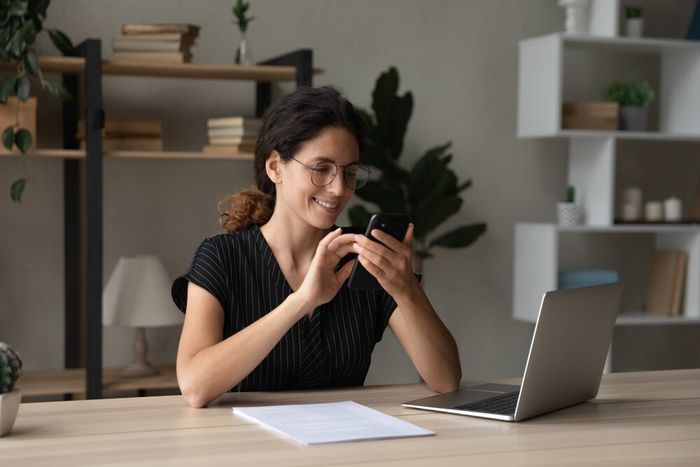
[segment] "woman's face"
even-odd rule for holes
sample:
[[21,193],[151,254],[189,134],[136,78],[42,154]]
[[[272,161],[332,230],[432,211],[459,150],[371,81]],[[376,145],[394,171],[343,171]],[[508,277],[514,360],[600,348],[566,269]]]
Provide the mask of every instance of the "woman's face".
[[[320,229],[328,229],[334,224],[339,214],[347,204],[355,192],[346,185],[342,166],[348,166],[359,163],[359,148],[355,138],[347,129],[336,127],[327,127],[314,138],[302,144],[292,160],[282,163],[279,168],[280,182],[276,184],[277,204],[275,209],[283,208],[310,225]],[[326,186],[316,186],[312,181],[312,167],[321,162],[331,162],[337,165],[335,178]],[[318,183],[320,173],[316,171],[315,178]]]

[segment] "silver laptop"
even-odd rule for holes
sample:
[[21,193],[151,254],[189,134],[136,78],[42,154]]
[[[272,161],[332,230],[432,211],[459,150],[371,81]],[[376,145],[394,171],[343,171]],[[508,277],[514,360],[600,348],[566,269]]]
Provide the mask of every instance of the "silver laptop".
[[483,384],[407,402],[401,405],[407,407],[508,421],[519,421],[576,404],[594,398],[598,391],[613,331],[622,293],[622,284],[617,283],[604,285],[548,292],[544,294],[533,336],[521,386],[497,384]]

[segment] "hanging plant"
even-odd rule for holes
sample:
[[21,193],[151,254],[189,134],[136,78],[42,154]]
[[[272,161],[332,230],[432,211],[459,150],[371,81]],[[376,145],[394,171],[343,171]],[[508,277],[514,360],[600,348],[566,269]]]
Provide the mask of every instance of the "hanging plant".
[[[0,74],[0,105],[6,105],[9,97],[16,96],[20,102],[25,102],[29,99],[32,89],[31,77],[38,79],[39,85],[60,101],[68,101],[73,98],[60,82],[45,79],[38,62],[34,47],[37,36],[43,29],[43,22],[46,18],[50,0],[0,0],[0,62],[10,63],[13,71]],[[2,145],[11,151],[15,146],[24,156],[32,145],[33,136],[29,130],[19,127],[19,104],[15,124],[2,129]],[[58,29],[48,29],[48,33],[52,42],[61,53],[68,55],[74,48],[70,39]],[[28,179],[26,165],[23,166],[24,176],[13,183],[10,189],[11,200],[19,203]]]

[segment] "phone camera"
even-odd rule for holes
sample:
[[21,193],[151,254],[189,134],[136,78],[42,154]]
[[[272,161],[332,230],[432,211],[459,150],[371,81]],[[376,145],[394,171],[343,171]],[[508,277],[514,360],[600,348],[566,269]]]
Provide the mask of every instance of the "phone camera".
[[385,228],[386,226],[385,222],[384,224],[383,222],[381,225],[382,228]]

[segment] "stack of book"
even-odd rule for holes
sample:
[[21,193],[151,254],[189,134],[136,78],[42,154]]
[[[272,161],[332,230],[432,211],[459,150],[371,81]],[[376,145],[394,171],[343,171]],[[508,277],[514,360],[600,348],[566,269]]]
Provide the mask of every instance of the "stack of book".
[[261,120],[257,118],[240,117],[229,117],[208,119],[207,124],[208,144],[203,147],[203,153],[229,154],[234,155],[244,153],[254,153],[257,135],[261,125]]
[[171,63],[190,63],[192,56],[190,49],[194,44],[199,32],[199,27],[191,24],[124,24],[122,28],[122,34],[113,39],[113,61],[125,62],[140,61]]
[[[163,121],[154,119],[110,119],[105,121],[105,126],[102,131],[103,141],[102,139],[103,151],[163,151],[163,141],[162,137],[163,129]],[[81,120],[78,125],[78,130],[77,139],[81,141],[81,148],[84,148],[85,128],[84,121]]]
[[681,313],[682,299],[686,273],[688,253],[683,251],[665,250],[654,250],[652,265],[649,276],[646,290],[645,307],[646,312],[653,315],[670,316],[676,316]]
[[619,106],[618,102],[599,101],[601,102],[567,102],[563,104],[562,113],[562,129],[568,129],[609,130],[617,130],[619,125],[618,120]]

